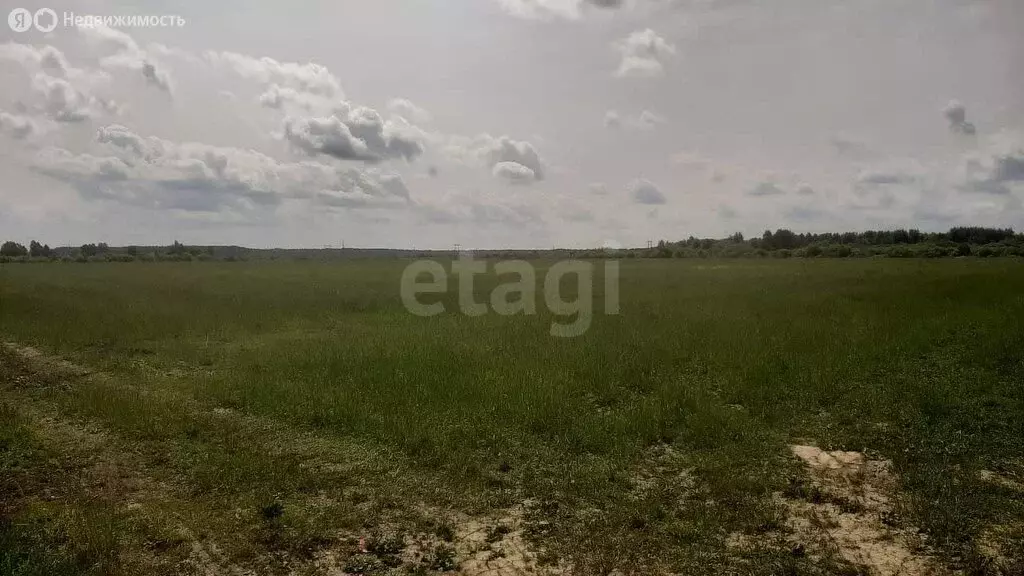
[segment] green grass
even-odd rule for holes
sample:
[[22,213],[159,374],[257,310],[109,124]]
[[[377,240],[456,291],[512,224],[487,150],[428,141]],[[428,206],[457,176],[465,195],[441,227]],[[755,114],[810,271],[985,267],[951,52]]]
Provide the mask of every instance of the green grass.
[[[302,558],[337,541],[341,532],[361,533],[387,521],[413,531],[438,529],[422,507],[476,513],[532,500],[532,519],[547,519],[535,537],[586,574],[655,566],[680,572],[818,573],[829,568],[781,547],[745,561],[723,544],[730,532],[767,533],[779,529],[782,512],[772,498],[798,470],[785,444],[806,438],[828,448],[865,450],[892,460],[899,479],[898,522],[921,528],[947,565],[987,570],[978,551],[987,527],[1019,524],[1024,508],[1020,493],[976,481],[980,469],[1020,474],[1024,440],[1024,267],[1020,260],[623,261],[620,316],[604,316],[600,277],[595,283],[595,316],[589,332],[572,340],[548,336],[551,316],[539,301],[537,316],[458,315],[454,277],[445,314],[425,319],[405,312],[398,294],[403,261],[379,260],[343,263],[12,265],[0,266],[0,337],[54,353],[100,371],[64,384],[25,384],[24,367],[8,353],[2,358],[7,400],[107,433],[111,460],[129,458],[171,493],[145,501],[146,518],[112,517],[106,541],[71,523],[64,540],[82,535],[85,550],[103,549],[75,565],[101,573],[124,572],[139,548],[180,561],[188,552],[174,537],[149,534],[188,527],[192,537],[213,539],[230,562],[285,572],[281,554]],[[1,546],[20,536],[9,526],[40,514],[32,493],[10,509]],[[46,519],[87,513],[91,502],[72,502]],[[50,439],[50,448],[72,463],[89,457]],[[500,281],[492,276],[477,279],[478,302]],[[42,434],[38,425],[3,431],[20,439]],[[631,480],[652,470],[651,487],[638,495]],[[4,473],[14,469],[8,454],[20,443],[4,440]],[[260,511],[276,504],[284,511],[270,523]],[[673,458],[658,457],[667,444]]]

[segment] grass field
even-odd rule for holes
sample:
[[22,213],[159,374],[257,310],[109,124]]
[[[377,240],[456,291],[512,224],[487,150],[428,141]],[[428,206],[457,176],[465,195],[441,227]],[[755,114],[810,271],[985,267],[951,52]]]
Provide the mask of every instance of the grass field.
[[[536,316],[460,315],[451,290],[446,314],[424,319],[406,312],[398,295],[404,261],[383,259],[330,264],[310,262],[4,265],[0,270],[0,339],[10,342],[0,353],[0,574],[338,573],[477,572],[469,557],[485,547],[499,573],[514,573],[510,556],[528,547],[537,570],[581,574],[845,574],[874,573],[792,523],[790,499],[838,507],[849,516],[870,516],[873,509],[827,494],[788,446],[796,444],[859,452],[870,461],[886,462],[892,481],[882,522],[934,566],[976,574],[1024,574],[1024,264],[1019,260],[630,260],[621,262],[621,314],[604,317],[602,291],[596,289],[593,325],[583,337],[552,338],[543,305]],[[488,277],[476,283],[482,301],[499,279]]]

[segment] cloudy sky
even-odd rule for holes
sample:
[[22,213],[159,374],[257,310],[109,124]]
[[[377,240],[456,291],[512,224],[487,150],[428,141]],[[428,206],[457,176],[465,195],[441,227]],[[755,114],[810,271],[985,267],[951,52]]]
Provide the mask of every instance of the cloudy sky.
[[[306,0],[299,2],[162,0],[47,2],[61,16],[180,15],[182,27],[74,27],[17,32],[0,22],[0,236],[27,242],[31,237],[56,245],[103,241],[113,244],[238,244],[259,247],[337,245],[428,248],[642,245],[648,240],[761,233],[765,228],[824,231],[901,227],[941,230],[960,223],[1024,228],[1024,1],[1007,0]],[[0,0],[3,15],[20,5],[28,0]]]

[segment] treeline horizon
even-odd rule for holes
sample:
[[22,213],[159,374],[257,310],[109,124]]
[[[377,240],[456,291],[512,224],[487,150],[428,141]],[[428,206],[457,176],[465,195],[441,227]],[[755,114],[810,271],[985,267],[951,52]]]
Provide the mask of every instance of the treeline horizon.
[[[502,249],[466,250],[482,258],[533,258],[550,257],[603,258],[614,257],[637,258],[804,258],[893,257],[914,258],[1024,256],[1024,235],[1009,228],[963,226],[952,228],[945,232],[923,232],[917,229],[872,230],[855,232],[797,233],[785,228],[765,231],[761,236],[748,238],[738,232],[725,238],[698,238],[692,235],[684,240],[661,240],[649,247],[574,249]],[[253,248],[229,245],[189,245],[176,241],[166,246],[110,246],[104,242],[54,248],[33,239],[26,245],[10,240],[0,245],[0,263],[31,262],[236,261],[290,259],[296,260],[389,257],[427,257],[442,254],[454,255],[455,250],[430,250],[375,248]]]

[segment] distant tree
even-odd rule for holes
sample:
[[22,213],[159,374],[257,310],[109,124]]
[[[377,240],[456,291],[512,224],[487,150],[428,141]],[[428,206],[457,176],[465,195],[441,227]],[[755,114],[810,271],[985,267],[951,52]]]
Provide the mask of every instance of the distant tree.
[[797,246],[797,237],[793,232],[787,229],[777,229],[773,237],[773,243],[775,247],[785,249],[791,249]]
[[98,248],[96,244],[89,243],[91,244],[83,244],[80,248],[80,255],[86,258],[94,256],[98,254]]
[[52,249],[47,245],[43,245],[32,239],[29,246],[29,255],[34,258],[39,257],[45,258],[52,256]]
[[957,245],[957,256],[970,256],[972,252],[969,244],[965,243],[961,243]]
[[24,245],[11,241],[7,241],[0,246],[0,256],[13,257],[17,257],[28,256],[28,251]]

